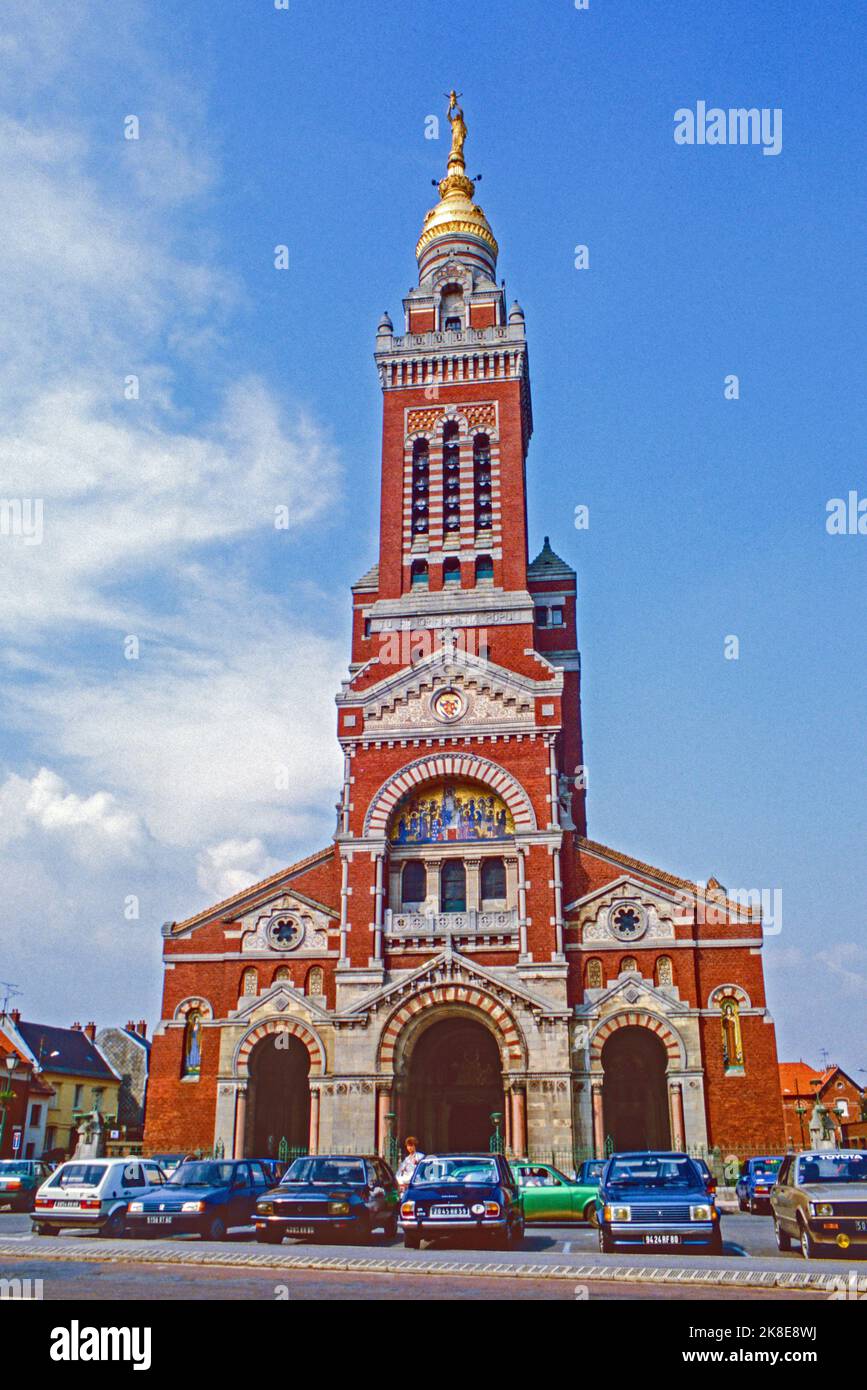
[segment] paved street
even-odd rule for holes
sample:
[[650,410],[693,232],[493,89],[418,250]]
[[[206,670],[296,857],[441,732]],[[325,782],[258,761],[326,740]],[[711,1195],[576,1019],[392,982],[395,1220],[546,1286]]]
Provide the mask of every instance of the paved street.
[[[521,1250],[504,1254],[481,1249],[457,1249],[444,1243],[415,1252],[404,1250],[401,1240],[375,1239],[371,1246],[285,1244],[273,1251],[256,1244],[250,1232],[237,1232],[224,1243],[203,1242],[194,1238],[112,1241],[72,1232],[50,1239],[33,1237],[27,1215],[0,1213],[0,1272],[43,1279],[46,1298],[273,1298],[275,1282],[286,1285],[292,1298],[384,1298],[575,1299],[569,1271],[593,1268],[593,1276],[584,1276],[591,1297],[642,1298],[809,1297],[804,1291],[710,1284],[660,1284],[599,1278],[599,1268],[655,1272],[681,1270],[698,1277],[723,1269],[732,1278],[759,1271],[801,1277],[807,1273],[867,1277],[867,1264],[848,1260],[803,1261],[798,1252],[782,1255],[775,1249],[771,1218],[736,1214],[723,1216],[725,1252],[722,1258],[676,1252],[599,1254],[595,1231],[582,1227],[530,1227]],[[280,1262],[306,1258],[319,1264],[332,1259],[337,1263],[387,1262],[390,1270],[280,1268]],[[430,1278],[431,1271],[460,1263],[461,1273],[451,1270]],[[493,1278],[485,1267],[495,1264],[508,1269]],[[558,1277],[532,1277],[550,1270]],[[241,1271],[235,1262],[251,1263]]]

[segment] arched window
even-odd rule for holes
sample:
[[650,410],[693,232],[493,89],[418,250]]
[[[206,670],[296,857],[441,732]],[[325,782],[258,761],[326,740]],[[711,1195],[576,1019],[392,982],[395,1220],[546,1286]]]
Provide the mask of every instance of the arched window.
[[475,565],[475,576],[477,585],[481,585],[493,583],[494,575],[494,568],[492,556],[482,555],[477,557]]
[[441,912],[466,912],[466,883],[465,868],[462,860],[452,859],[446,859],[443,863],[441,871]]
[[587,962],[586,969],[586,989],[601,989],[603,986],[603,970],[601,958],[592,958]]
[[425,536],[428,531],[429,465],[429,447],[426,439],[421,438],[414,440],[413,451],[412,494],[412,536]]
[[254,996],[258,994],[258,974],[256,968],[250,967],[243,972],[241,979],[241,994],[247,996]]
[[182,1068],[182,1076],[197,1078],[201,1073],[201,1050],[202,1018],[198,1010],[192,1010],[188,1015],[185,1023]]
[[324,992],[324,972],[322,968],[318,966],[312,966],[308,973],[306,984],[306,993],[309,995],[316,995],[321,996]]
[[423,902],[427,895],[425,866],[421,860],[410,860],[403,866],[401,885],[401,900],[404,908],[417,906]]
[[506,880],[505,865],[502,858],[496,857],[494,858],[483,858],[481,866],[480,879],[482,900],[506,900]]
[[620,973],[632,972],[636,972],[638,968],[636,958],[629,956],[627,956],[622,959],[620,966]]
[[656,966],[656,981],[659,986],[669,986],[673,985],[673,967],[671,958],[667,956],[660,956],[657,961]]
[[460,460],[459,427],[456,421],[450,421],[444,426],[443,437],[443,522],[445,534],[456,534],[460,528]]
[[725,998],[721,1001],[722,1035],[722,1044],[724,1068],[726,1074],[741,1074],[744,1070],[744,1058],[738,1001],[733,998]]
[[440,326],[443,331],[461,331],[464,323],[464,298],[461,288],[458,284],[452,283],[445,286],[442,291],[440,305]]
[[411,589],[427,589],[429,584],[429,574],[427,561],[418,560],[412,561],[411,572]]
[[273,980],[274,983],[283,982],[287,982],[291,983],[291,972],[288,966],[284,965],[277,968],[274,975]]
[[475,528],[477,532],[490,530],[492,526],[492,499],[490,442],[487,434],[479,434],[475,436],[473,449],[474,507]]
[[456,557],[451,557],[445,561],[443,568],[443,582],[444,586],[453,585],[459,587],[461,583],[461,569],[460,562]]

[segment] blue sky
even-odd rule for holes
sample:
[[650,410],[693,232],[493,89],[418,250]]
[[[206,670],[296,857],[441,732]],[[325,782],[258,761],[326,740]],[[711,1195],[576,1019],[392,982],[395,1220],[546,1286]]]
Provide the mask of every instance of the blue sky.
[[[29,5],[12,1],[1,43],[12,83],[0,125],[0,190],[9,227],[0,256],[6,295],[0,452],[8,495],[45,497],[44,543],[0,542],[3,706],[0,856],[6,886],[3,976],[19,986],[24,1014],[52,1019],[157,1017],[160,984],[158,927],[328,841],[339,774],[331,702],[348,657],[348,585],[376,558],[380,400],[371,354],[382,308],[396,319],[415,272],[413,247],[447,148],[424,133],[452,85],[464,94],[469,170],[501,246],[500,273],[527,313],[536,421],[528,469],[532,546],[546,534],[578,571],[591,835],[679,874],[783,893],[783,931],[766,946],[766,975],[782,1056],[818,1059],[822,1046],[855,1074],[866,1065],[864,580],[867,536],[828,536],[826,502],[864,493],[860,282],[855,257],[861,115],[855,64],[865,25],[857,7],[752,1],[711,7],[504,0],[493,8],[453,3],[233,3]],[[782,108],[782,151],[674,144],[674,111],[706,105]],[[126,115],[140,117],[139,141],[122,139]],[[572,526],[576,504],[590,506],[589,531]],[[289,531],[272,528],[277,504],[290,507]],[[290,269],[274,270],[273,247],[286,243]],[[739,375],[740,399],[723,399],[727,374]],[[590,269],[574,269],[575,245],[589,246]],[[123,398],[127,375],[139,376],[139,399]],[[723,659],[729,634],[739,637],[739,660]],[[286,767],[293,794],[274,786]]]

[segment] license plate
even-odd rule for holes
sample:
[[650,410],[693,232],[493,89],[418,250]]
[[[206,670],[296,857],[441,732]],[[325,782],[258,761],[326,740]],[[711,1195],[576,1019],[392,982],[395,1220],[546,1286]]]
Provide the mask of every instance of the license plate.
[[287,1233],[291,1235],[306,1236],[311,1236],[315,1234],[315,1228],[311,1225],[303,1225],[292,1223],[287,1224]]
[[149,1215],[145,1218],[148,1224],[171,1224],[173,1217],[170,1215],[160,1215]]
[[55,1201],[54,1206],[55,1209],[67,1209],[78,1210],[80,1207],[80,1203],[76,1201]]
[[468,1217],[469,1213],[465,1207],[451,1206],[442,1206],[434,1205],[431,1210],[431,1217],[434,1219],[446,1219],[453,1218],[464,1219]]
[[681,1244],[681,1235],[672,1233],[646,1233],[644,1237],[644,1245],[676,1246]]

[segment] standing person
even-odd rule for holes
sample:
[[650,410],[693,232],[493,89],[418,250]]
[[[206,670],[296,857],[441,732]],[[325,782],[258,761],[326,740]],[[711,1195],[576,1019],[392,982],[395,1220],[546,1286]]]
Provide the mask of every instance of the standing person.
[[423,1159],[424,1155],[418,1148],[418,1141],[414,1136],[408,1136],[405,1141],[406,1153],[398,1168],[396,1176],[402,1195],[408,1186],[418,1163]]

